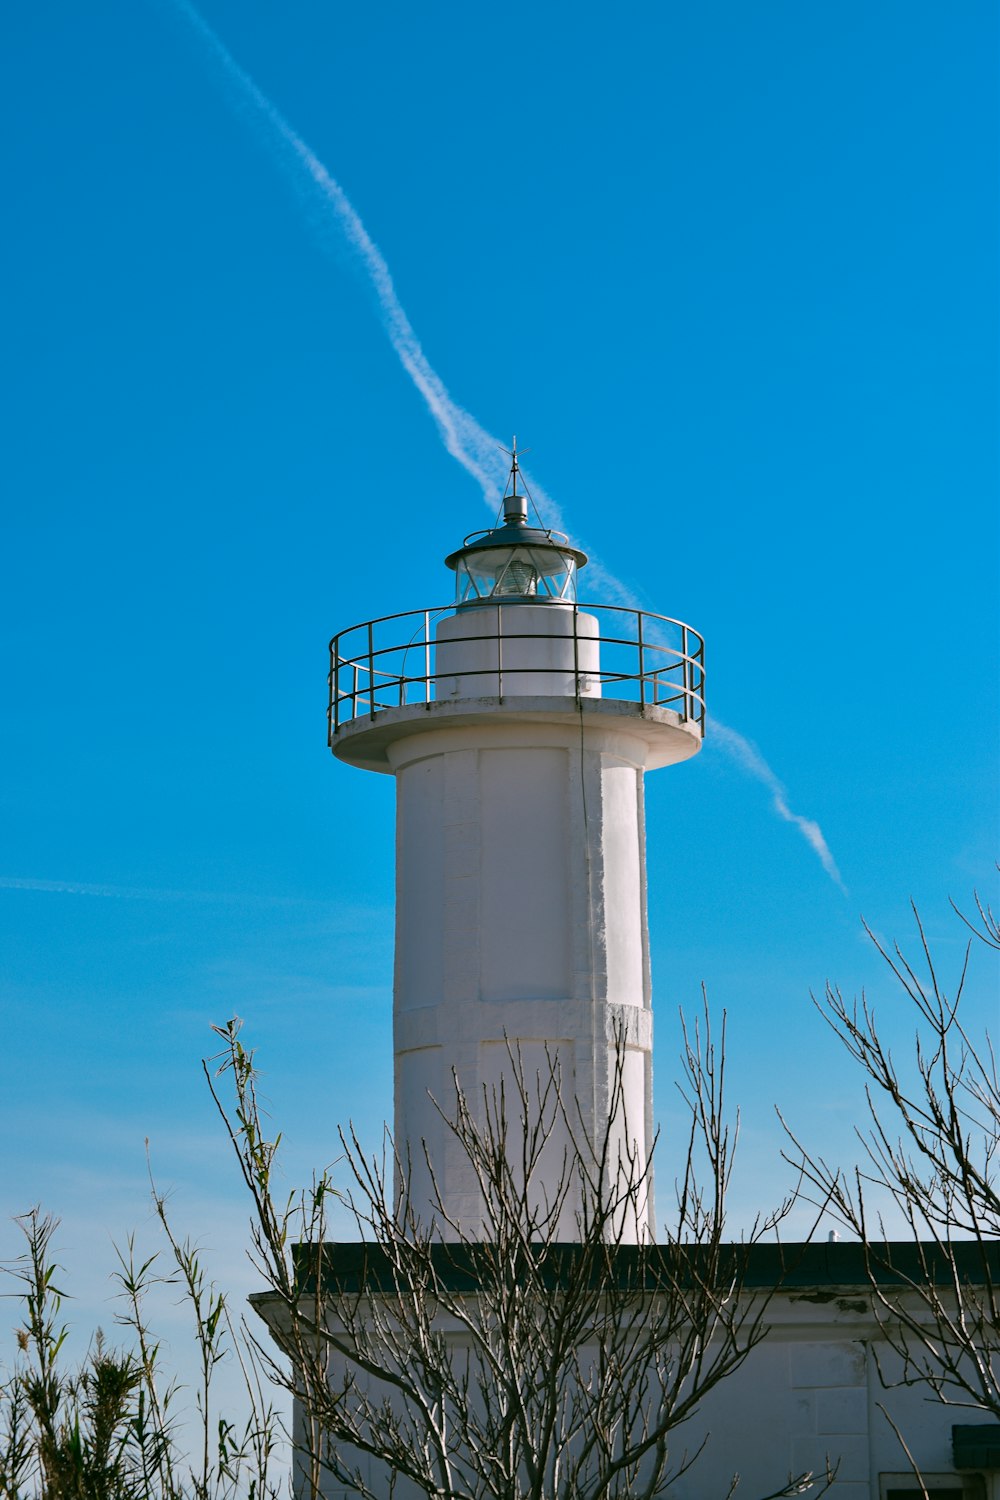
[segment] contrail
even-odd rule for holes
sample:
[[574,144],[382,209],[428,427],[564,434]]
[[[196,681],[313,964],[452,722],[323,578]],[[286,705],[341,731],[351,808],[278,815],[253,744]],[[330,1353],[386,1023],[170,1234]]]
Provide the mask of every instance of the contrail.
[[[508,474],[500,440],[484,429],[471,414],[455,402],[429,361],[396,292],[388,264],[341,186],[241,65],[189,0],[173,0],[175,8],[185,16],[222,72],[233,107],[257,127],[265,127],[260,137],[298,187],[307,189],[308,201],[327,210],[320,221],[309,216],[324,248],[331,248],[327,235],[330,213],[343,239],[357,257],[375,293],[386,334],[403,367],[431,413],[446,449],[480,485],[484,501],[492,513],[496,513]],[[552,529],[567,530],[557,504],[528,474],[532,495]],[[590,552],[591,578],[604,585],[609,595],[624,603],[628,591]]]
[[734,759],[746,773],[763,784],[771,793],[773,809],[778,816],[796,827],[817,855],[828,875],[846,895],[847,890],[825,838],[818,824],[813,820],[796,813],[790,808],[786,789],[754,744],[736,731],[723,724],[713,716],[708,716],[712,739]]
[[[386,334],[403,367],[433,417],[446,450],[479,484],[486,505],[495,512],[503,491],[507,469],[499,441],[453,400],[442,380],[430,364],[396,292],[387,263],[340,184],[230,52],[190,0],[173,0],[174,7],[185,16],[220,71],[235,109],[263,129],[262,138],[296,186],[307,190],[307,202],[327,210],[319,221],[311,221],[326,249],[330,214],[343,239],[357,257],[375,293]],[[818,824],[791,811],[783,785],[752,744],[714,719],[711,726],[719,744],[746,772],[769,788],[775,813],[798,828],[833,880],[844,890],[841,878]],[[590,577],[607,595],[626,607],[639,608],[628,588],[591,554]],[[551,528],[566,530],[557,505],[533,480],[529,485]]]
[[299,183],[308,185],[332,214],[346,242],[360,260],[377,298],[386,332],[400,361],[433,416],[446,449],[480,485],[487,504],[495,511],[502,491],[506,468],[499,451],[500,443],[455,402],[427,358],[398,297],[388,265],[339,183],[237,61],[189,0],[174,0],[221,69],[236,107],[250,105],[258,123],[269,126],[265,142]]
[[219,899],[203,893],[144,888],[136,888],[69,881],[0,876],[0,890],[69,895],[122,900],[183,901],[189,900],[200,901]]
[[184,902],[262,906],[301,906],[321,903],[293,897],[149,888],[138,888],[60,880],[40,879],[0,875],[0,890],[78,896],[116,900],[164,902]]

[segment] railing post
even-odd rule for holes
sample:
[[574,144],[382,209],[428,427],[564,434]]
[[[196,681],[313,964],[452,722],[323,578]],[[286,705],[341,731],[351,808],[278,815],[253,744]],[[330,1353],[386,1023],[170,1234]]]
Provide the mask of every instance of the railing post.
[[578,709],[582,707],[581,698],[581,686],[579,664],[579,643],[578,630],[579,608],[575,602],[573,608],[573,635],[574,657],[574,674],[576,703]]
[[690,698],[691,678],[690,672],[691,664],[689,656],[688,633],[686,624],[682,624],[682,673],[683,695],[683,717],[687,720],[692,719]]
[[431,663],[429,634],[430,618],[430,611],[424,610],[424,647],[425,669],[424,677],[425,691],[425,704],[429,707],[431,699]]
[[502,642],[502,621],[503,617],[502,606],[496,605],[497,617],[497,648],[498,658],[497,667],[498,689],[497,698],[502,702],[503,694],[503,665]]
[[644,710],[646,702],[644,663],[643,616],[641,611],[637,611],[637,637],[640,695],[640,704]]
[[370,716],[373,720],[375,713],[374,653],[373,648],[373,622],[369,621],[367,626],[368,640],[369,697]]
[[336,719],[337,687],[337,653],[330,645],[330,700],[327,704],[327,745],[333,744],[333,737],[336,732]]

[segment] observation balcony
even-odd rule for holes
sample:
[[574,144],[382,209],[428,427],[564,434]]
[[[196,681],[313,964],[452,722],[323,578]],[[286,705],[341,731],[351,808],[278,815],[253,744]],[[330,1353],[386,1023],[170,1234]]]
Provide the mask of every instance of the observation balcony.
[[705,727],[704,640],[692,627],[666,616],[616,606],[539,603],[524,601],[410,611],[365,622],[337,633],[330,643],[328,742],[338,759],[389,772],[385,746],[404,735],[457,722],[484,723],[501,714],[550,721],[574,712],[583,721],[640,721],[643,738],[661,743],[651,765],[687,758],[699,750]]

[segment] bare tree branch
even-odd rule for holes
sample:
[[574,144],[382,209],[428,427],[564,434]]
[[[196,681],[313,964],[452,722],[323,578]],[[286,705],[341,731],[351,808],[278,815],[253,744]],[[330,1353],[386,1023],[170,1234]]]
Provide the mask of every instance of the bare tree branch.
[[[816,1007],[867,1077],[868,1127],[857,1132],[865,1156],[850,1177],[807,1148],[783,1120],[804,1179],[825,1197],[846,1227],[860,1238],[883,1338],[900,1359],[900,1369],[882,1381],[926,1387],[938,1400],[1000,1415],[1000,1194],[997,1172],[1000,1149],[1000,1088],[995,1051],[988,1035],[975,1042],[964,1026],[960,1007],[974,941],[1000,948],[1000,932],[992,911],[976,897],[978,924],[959,914],[972,933],[953,987],[945,989],[916,907],[914,911],[920,952],[919,965],[911,963],[897,944],[890,951],[865,927],[917,1019],[913,1048],[906,1067],[900,1067],[879,1031],[874,1008],[865,995],[850,1004],[832,984]],[[888,1238],[882,1217],[868,1208],[871,1194],[882,1194],[900,1217],[909,1237],[901,1247]]]
[[[684,1036],[682,1092],[691,1118],[685,1160],[676,1185],[675,1213],[658,1244],[635,1239],[647,1216],[652,1166],[619,1127],[625,1109],[625,1036],[617,1036],[607,1127],[598,1139],[589,1138],[574,1100],[564,1092],[558,1058],[530,1075],[517,1048],[510,1045],[503,1082],[471,1100],[453,1078],[452,1099],[437,1107],[451,1145],[465,1160],[482,1204],[482,1220],[462,1221],[445,1201],[425,1152],[432,1195],[430,1223],[416,1216],[407,1193],[409,1166],[388,1136],[379,1155],[366,1155],[351,1128],[341,1132],[342,1203],[354,1220],[357,1244],[324,1246],[327,1177],[293,1209],[275,1210],[269,1182],[277,1143],[265,1140],[256,1099],[253,1062],[231,1022],[217,1071],[205,1070],[255,1205],[254,1255],[269,1290],[253,1299],[286,1360],[261,1350],[270,1374],[296,1396],[303,1417],[304,1469],[315,1497],[323,1471],[361,1496],[384,1497],[401,1477],[435,1500],[654,1500],[698,1459],[674,1441],[709,1392],[736,1370],[767,1333],[766,1313],[775,1288],[751,1289],[745,1280],[750,1248],[789,1211],[786,1202],[736,1244],[723,1240],[737,1129],[725,1108],[725,1023],[715,1042],[706,1007]],[[826,1490],[833,1476],[791,1475],[768,1499]],[[226,1107],[215,1082],[222,1073],[234,1083],[233,1100]],[[569,1211],[576,1217],[572,1241],[561,1230]],[[300,1243],[291,1244],[293,1214]]]

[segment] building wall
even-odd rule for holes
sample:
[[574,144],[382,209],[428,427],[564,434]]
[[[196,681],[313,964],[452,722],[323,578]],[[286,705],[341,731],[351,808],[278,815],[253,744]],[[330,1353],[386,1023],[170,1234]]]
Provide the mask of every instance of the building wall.
[[[779,1294],[768,1308],[769,1333],[741,1367],[707,1396],[694,1419],[674,1432],[670,1446],[671,1466],[679,1468],[697,1453],[694,1464],[668,1491],[673,1500],[726,1500],[735,1475],[740,1477],[734,1500],[761,1500],[804,1469],[822,1476],[828,1461],[838,1469],[829,1500],[884,1500],[889,1490],[920,1492],[903,1441],[921,1471],[931,1495],[966,1500],[1000,1500],[1000,1473],[958,1474],[952,1466],[951,1425],[991,1418],[942,1403],[923,1387],[892,1387],[900,1369],[868,1308],[867,1293],[857,1288],[819,1288]],[[411,1500],[419,1492],[401,1482],[393,1492],[393,1500]],[[325,1500],[341,1500],[348,1492],[330,1481]],[[370,1483],[377,1471],[361,1460]]]
[[[725,1495],[735,1471],[742,1476],[736,1499],[759,1500],[790,1474],[809,1470],[822,1474],[828,1460],[837,1466],[837,1479],[828,1493],[831,1500],[880,1500],[893,1475],[901,1489],[916,1483],[900,1434],[923,1476],[952,1485],[960,1496],[963,1478],[952,1465],[951,1434],[953,1423],[978,1420],[969,1410],[942,1404],[924,1387],[891,1387],[900,1372],[899,1361],[880,1336],[871,1314],[858,1314],[868,1298],[861,1292],[832,1296],[824,1291],[779,1296],[768,1313],[772,1331],[741,1368],[708,1397],[685,1439],[690,1450],[706,1437],[706,1449],[693,1470],[670,1491],[676,1500],[698,1500]],[[1000,1477],[986,1475],[980,1493],[984,1500],[1000,1500]]]

